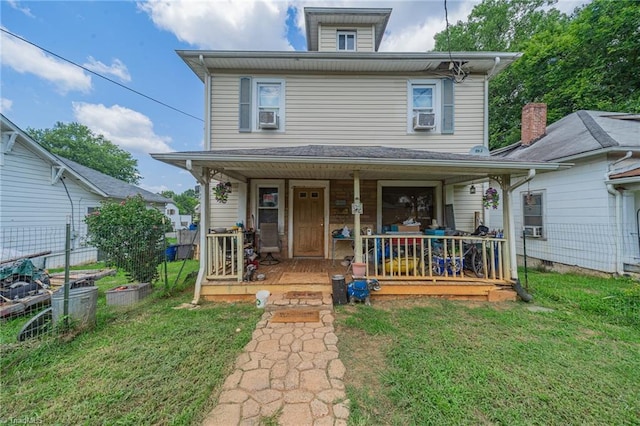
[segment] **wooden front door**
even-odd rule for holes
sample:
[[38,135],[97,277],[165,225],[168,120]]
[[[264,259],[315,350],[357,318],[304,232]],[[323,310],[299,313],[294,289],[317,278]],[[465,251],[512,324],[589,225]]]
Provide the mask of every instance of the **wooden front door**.
[[294,257],[322,257],[324,254],[324,188],[294,188],[293,217],[293,253]]

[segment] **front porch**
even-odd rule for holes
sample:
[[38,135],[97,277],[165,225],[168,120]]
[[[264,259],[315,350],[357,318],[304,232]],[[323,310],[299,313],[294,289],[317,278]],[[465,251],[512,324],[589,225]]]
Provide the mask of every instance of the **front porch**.
[[[364,277],[377,279],[381,285],[381,290],[372,294],[373,299],[423,296],[470,300],[493,301],[516,300],[516,295],[506,277],[503,260],[503,248],[506,242],[503,238],[467,236],[385,235],[362,236],[363,262],[355,267],[365,269]],[[222,234],[208,234],[207,275],[199,290],[200,297],[206,300],[225,301],[253,300],[257,291],[266,290],[273,294],[282,294],[290,292],[320,292],[331,295],[333,276],[343,275],[348,284],[352,279],[353,266],[339,260],[312,258],[283,258],[275,265],[259,265],[255,275],[264,274],[265,280],[243,281],[245,268],[243,232],[229,232]]]

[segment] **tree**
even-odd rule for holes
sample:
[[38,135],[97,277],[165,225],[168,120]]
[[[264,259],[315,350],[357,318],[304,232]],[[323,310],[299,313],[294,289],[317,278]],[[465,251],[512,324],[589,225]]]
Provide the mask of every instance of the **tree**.
[[137,168],[137,160],[132,157],[130,153],[121,149],[101,135],[96,135],[87,127],[78,123],[72,123],[66,124],[58,121],[52,129],[38,129],[26,128],[29,135],[51,153],[58,155],[113,177],[132,184],[138,184],[140,177]]
[[172,200],[178,208],[180,214],[191,215],[195,215],[195,206],[198,204],[199,200],[194,190],[192,189],[188,189],[181,194],[177,194],[170,190],[161,191],[160,195],[164,197],[172,199]]
[[[630,112],[640,112],[640,75],[637,71],[640,59],[640,8],[637,0],[594,0],[568,17],[554,9],[539,9],[548,1],[504,0],[486,0],[474,8],[467,23],[460,22],[449,29],[450,50],[506,50],[523,52],[523,57],[491,80],[489,90],[490,148],[496,148],[516,142],[520,137],[521,108],[528,102],[545,102],[548,106],[548,124],[580,109]],[[436,50],[448,50],[446,31],[436,35]]]
[[124,270],[130,281],[150,282],[158,277],[158,265],[162,262],[164,254],[163,235],[171,230],[171,224],[166,223],[164,214],[157,209],[147,208],[142,196],[138,195],[119,202],[105,201],[98,210],[86,216],[85,221],[88,227],[88,235],[90,244],[103,251],[111,263]]

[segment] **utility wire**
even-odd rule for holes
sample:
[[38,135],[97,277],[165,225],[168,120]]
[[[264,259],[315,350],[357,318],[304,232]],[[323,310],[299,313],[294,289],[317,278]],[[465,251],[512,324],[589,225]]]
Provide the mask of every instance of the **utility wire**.
[[180,113],[200,121],[203,122],[204,120],[200,118],[176,108],[161,101],[144,94],[138,91],[116,81],[89,69],[83,66],[61,56],[36,44],[9,31],[4,28],[0,27],[1,31],[14,37],[39,49],[59,59],[69,63],[85,71],[119,86],[127,90],[154,102]]

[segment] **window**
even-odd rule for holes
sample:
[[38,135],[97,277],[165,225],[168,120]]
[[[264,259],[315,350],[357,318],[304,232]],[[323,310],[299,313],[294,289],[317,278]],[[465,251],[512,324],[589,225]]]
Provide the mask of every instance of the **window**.
[[241,77],[240,82],[239,109],[239,132],[284,130],[285,88],[283,80],[277,79],[253,79],[249,77]]
[[413,218],[417,222],[421,223],[420,229],[423,230],[430,225],[435,217],[435,187],[408,186],[382,186],[382,231],[392,230],[393,225],[401,224],[408,219]]
[[337,51],[356,51],[356,31],[337,31]]
[[453,81],[449,79],[434,80],[413,80],[408,82],[408,133],[423,133],[427,134],[432,133],[453,134],[453,121],[454,117],[453,102]]
[[279,204],[280,200],[278,187],[258,187],[258,226],[263,223],[278,223]]
[[522,194],[523,202],[523,223],[525,235],[538,238],[543,236],[543,198],[542,193],[533,193],[527,192]]

